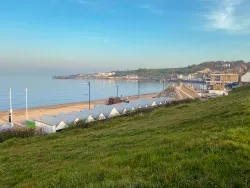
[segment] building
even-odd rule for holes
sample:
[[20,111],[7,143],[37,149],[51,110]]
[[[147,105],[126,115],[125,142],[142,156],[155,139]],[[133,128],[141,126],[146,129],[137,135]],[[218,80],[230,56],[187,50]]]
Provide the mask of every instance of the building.
[[210,76],[210,85],[215,85],[219,84],[220,85],[224,85],[228,83],[232,83],[239,82],[239,74],[227,73],[212,73]]
[[250,72],[248,72],[244,74],[241,78],[241,82],[244,83],[250,83]]

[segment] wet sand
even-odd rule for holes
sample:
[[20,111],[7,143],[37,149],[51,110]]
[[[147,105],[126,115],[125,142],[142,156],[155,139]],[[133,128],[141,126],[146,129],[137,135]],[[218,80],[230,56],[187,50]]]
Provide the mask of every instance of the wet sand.
[[[78,103],[73,103],[58,105],[41,107],[33,108],[29,109],[28,113],[29,117],[30,120],[35,119],[37,119],[45,115],[52,115],[52,116],[56,115],[60,113],[69,113],[75,111],[79,111],[90,108],[89,107],[89,103],[87,102],[82,102]],[[25,110],[17,110],[13,109],[13,122],[21,122],[25,121],[26,117],[26,115]],[[6,112],[0,112],[0,124],[7,122],[8,122],[8,111],[4,111]],[[102,99],[104,100],[99,100],[91,101],[91,108],[94,108],[95,105],[100,104],[105,104],[107,99]],[[154,93],[150,94],[140,95],[140,98],[151,98],[157,95]],[[137,100],[137,96],[129,96],[128,98],[130,101]]]

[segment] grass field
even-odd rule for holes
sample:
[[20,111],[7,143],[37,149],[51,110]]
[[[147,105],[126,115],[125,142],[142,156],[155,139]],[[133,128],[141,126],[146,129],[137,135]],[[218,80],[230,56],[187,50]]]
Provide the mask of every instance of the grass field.
[[133,116],[116,118],[108,122],[99,122],[96,126],[86,129],[77,128],[70,130],[66,130],[57,134],[21,139],[14,138],[0,144],[0,187],[10,187],[14,186],[21,187],[250,187],[250,87],[243,87],[234,91],[227,97],[222,97],[202,102],[198,101],[191,103],[159,108],[150,113],[140,114]]

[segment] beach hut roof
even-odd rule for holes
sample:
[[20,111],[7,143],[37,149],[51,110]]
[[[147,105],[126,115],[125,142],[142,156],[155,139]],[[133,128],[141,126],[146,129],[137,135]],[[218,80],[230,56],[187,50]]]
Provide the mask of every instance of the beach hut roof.
[[91,111],[89,110],[83,110],[85,111],[71,113],[72,116],[76,117],[77,120],[77,118],[83,120],[88,118],[89,116],[90,114],[91,116]]
[[127,111],[127,103],[121,103],[117,104],[113,105],[113,106],[119,113],[123,113],[126,108]]
[[95,109],[95,108],[90,112],[91,116],[95,119],[97,119],[102,115],[103,115],[101,111],[99,109]]
[[143,109],[144,108],[148,106],[151,106],[153,101],[151,100],[153,99],[139,99],[138,101],[139,107],[140,105]]
[[44,116],[39,120],[41,121],[52,125],[56,125],[56,127],[59,123],[60,125],[60,123],[62,120],[63,119],[53,116]]
[[74,122],[77,118],[77,117],[71,114],[66,114],[62,117],[62,121],[68,125]]
[[138,101],[133,101],[129,103],[133,108],[137,109],[141,106],[138,104]]
[[125,108],[128,112],[129,111],[133,110],[134,107],[129,103],[127,103],[125,104]]
[[104,115],[106,117],[108,117],[110,114],[113,108],[113,106],[105,105],[95,105],[97,106],[93,109],[97,111],[98,111]]

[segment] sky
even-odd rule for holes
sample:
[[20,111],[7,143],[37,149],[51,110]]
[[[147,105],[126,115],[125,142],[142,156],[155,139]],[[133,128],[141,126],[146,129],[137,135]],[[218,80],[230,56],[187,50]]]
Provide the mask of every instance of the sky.
[[250,0],[20,0],[2,0],[0,4],[0,72],[36,72],[61,73],[94,72],[116,70],[122,70],[142,68],[161,68],[180,67],[212,60],[241,60],[250,61]]

